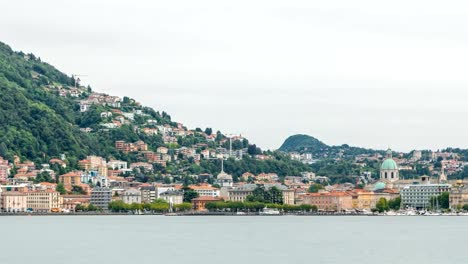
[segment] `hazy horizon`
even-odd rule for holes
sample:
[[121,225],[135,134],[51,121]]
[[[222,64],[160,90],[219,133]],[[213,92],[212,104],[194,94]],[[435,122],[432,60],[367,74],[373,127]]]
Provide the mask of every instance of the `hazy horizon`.
[[308,134],[330,145],[348,144],[354,146],[379,149],[390,147],[397,151],[409,151],[413,149],[440,149],[448,147],[468,148],[466,137],[468,126],[464,120],[468,113],[464,98],[468,98],[467,60],[468,56],[468,12],[463,1],[450,1],[440,5],[435,1],[395,1],[384,4],[373,1],[239,1],[230,4],[217,1],[183,1],[159,3],[152,1],[44,1],[16,1],[4,6],[1,18],[0,40],[18,51],[31,52],[69,75],[78,74],[97,91],[134,98],[143,104],[169,113],[173,119],[191,128],[210,127],[228,134],[241,134],[264,149],[277,149],[289,135]]

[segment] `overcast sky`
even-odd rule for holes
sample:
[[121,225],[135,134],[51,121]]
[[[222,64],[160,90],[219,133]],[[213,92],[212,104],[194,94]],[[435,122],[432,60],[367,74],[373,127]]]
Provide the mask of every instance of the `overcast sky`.
[[88,75],[82,78],[96,90],[115,95],[129,95],[146,105],[169,112],[174,119],[190,127],[208,127],[228,133],[241,133],[262,148],[277,149],[287,136],[298,133],[309,134],[329,144],[347,144],[384,149],[389,146],[400,151],[455,146],[468,148],[468,4],[464,1],[330,1],[276,1],[272,0],[258,1],[153,1],[118,0],[106,1],[1,0],[0,39],[16,49],[34,53],[66,73]]

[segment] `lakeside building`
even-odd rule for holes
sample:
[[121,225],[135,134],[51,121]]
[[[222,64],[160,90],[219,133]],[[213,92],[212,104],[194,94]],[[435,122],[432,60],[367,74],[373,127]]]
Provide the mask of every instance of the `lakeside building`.
[[315,205],[321,211],[338,211],[349,210],[353,209],[353,203],[351,194],[346,192],[320,192],[318,193],[310,193],[303,195],[301,200],[301,204]]
[[202,211],[206,210],[206,204],[212,202],[222,201],[224,199],[217,197],[206,196],[202,196],[197,198],[192,199],[192,208],[197,211]]
[[468,185],[464,185],[460,183],[458,185],[453,187],[450,193],[450,208],[453,209],[458,209],[462,207],[466,204],[468,204]]
[[352,199],[352,208],[358,210],[371,210],[376,207],[377,202],[382,198],[384,198],[388,201],[396,198],[400,195],[396,190],[392,189],[388,189],[382,188],[384,189],[378,189],[371,191],[360,189],[356,189],[350,192]]
[[166,201],[175,205],[184,203],[183,202],[183,192],[181,191],[167,191],[165,192],[160,194],[160,198],[165,200]]
[[68,195],[62,195],[63,201],[62,209],[68,210],[72,212],[76,212],[76,206],[79,205],[88,206],[90,202],[90,196],[88,195],[75,194],[72,194]]
[[[230,201],[241,202],[245,202],[248,196],[253,194],[253,191],[259,186],[256,184],[244,184],[242,185],[228,189],[228,197]],[[270,188],[275,187],[279,189],[282,193],[283,204],[294,205],[295,203],[295,192],[293,189],[289,189],[285,186],[278,183],[279,184],[264,184],[265,190],[269,190]]]
[[24,193],[12,191],[13,192],[0,192],[1,196],[1,207],[2,211],[9,212],[25,212],[27,209],[27,195]]
[[122,201],[127,204],[137,203],[141,203],[142,201],[141,191],[136,189],[129,189],[125,191],[122,196]]
[[91,191],[91,195],[90,204],[91,204],[100,208],[107,211],[109,203],[112,201],[112,191],[110,188],[102,187],[97,187],[99,188],[95,188]]
[[27,209],[31,209],[35,212],[49,213],[54,209],[58,209],[62,208],[63,199],[59,192],[46,190],[47,191],[33,191],[27,192]]
[[421,184],[414,184],[408,185],[403,187],[400,192],[401,194],[402,208],[406,208],[425,209],[436,205],[429,204],[432,197],[436,197],[444,192],[450,192],[451,188],[451,184],[434,184],[430,183],[429,176],[421,176]]

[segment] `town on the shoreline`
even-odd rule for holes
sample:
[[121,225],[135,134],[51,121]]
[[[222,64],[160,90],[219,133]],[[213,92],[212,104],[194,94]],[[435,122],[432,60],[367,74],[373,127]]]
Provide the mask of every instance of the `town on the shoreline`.
[[[281,213],[354,213],[359,214],[392,212],[413,210],[419,212],[460,212],[468,209],[468,187],[463,180],[447,180],[447,171],[457,170],[458,164],[456,155],[452,153],[435,153],[433,158],[441,162],[440,171],[436,178],[426,175],[417,179],[400,179],[400,166],[405,160],[392,157],[392,151],[388,150],[386,157],[372,157],[381,160],[379,180],[372,180],[371,175],[365,175],[357,178],[356,184],[347,183],[328,185],[326,176],[317,176],[312,172],[305,172],[300,175],[287,176],[282,179],[275,173],[263,173],[256,175],[245,171],[237,182],[222,168],[218,175],[202,174],[193,176],[195,183],[157,181],[149,183],[140,182],[132,176],[123,176],[141,169],[152,169],[153,165],[149,163],[137,162],[129,164],[119,160],[107,160],[102,157],[90,156],[79,162],[80,169],[57,175],[51,167],[66,168],[67,164],[63,159],[51,159],[49,163],[38,166],[30,161],[21,161],[17,156],[12,163],[0,157],[0,201],[2,213],[52,213],[101,212],[155,213],[226,212],[242,214],[246,212],[274,214]],[[116,141],[116,148],[122,151],[129,151],[133,148],[139,151],[147,151],[144,143],[128,144]],[[167,148],[158,148],[157,152],[151,155],[162,155],[167,153]],[[411,159],[416,160],[421,159],[421,152],[415,151]],[[46,176],[57,181],[39,181]]]
[[[23,213],[38,214],[85,213],[173,214],[208,213],[245,214],[406,214],[410,213],[427,214],[447,212],[463,212],[468,210],[468,184],[463,179],[466,172],[466,159],[458,152],[449,149],[435,152],[415,150],[409,153],[386,152],[345,146],[327,148],[322,144],[314,154],[304,147],[299,151],[263,151],[240,135],[226,135],[211,129],[189,129],[180,123],[173,122],[168,114],[157,112],[127,97],[122,98],[92,91],[90,87],[82,87],[75,75],[70,86],[53,83],[41,86],[46,95],[73,105],[73,113],[76,117],[76,127],[81,138],[97,140],[98,146],[86,150],[71,148],[68,152],[56,155],[50,153],[60,153],[61,149],[58,145],[41,146],[49,151],[48,155],[28,145],[27,140],[19,141],[17,151],[0,142],[0,154],[5,153],[0,159],[0,212],[8,214]],[[98,151],[106,155],[95,155]]]

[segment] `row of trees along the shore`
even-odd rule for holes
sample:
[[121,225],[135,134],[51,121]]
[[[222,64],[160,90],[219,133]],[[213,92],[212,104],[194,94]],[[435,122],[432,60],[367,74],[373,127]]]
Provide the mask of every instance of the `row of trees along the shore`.
[[[170,211],[170,204],[164,200],[158,199],[151,203],[137,203],[127,204],[120,200],[111,202],[108,207],[110,211],[115,212],[120,212],[141,211],[148,211],[158,213],[165,213]],[[188,211],[192,209],[192,203],[183,203],[174,205],[173,210],[179,212]]]
[[304,204],[302,205],[292,205],[272,203],[254,202],[241,202],[221,201],[216,202],[210,202],[205,205],[206,209],[213,212],[216,211],[247,212],[258,212],[265,208],[265,207],[270,208],[274,208],[286,212],[314,212],[318,211],[317,206]]

